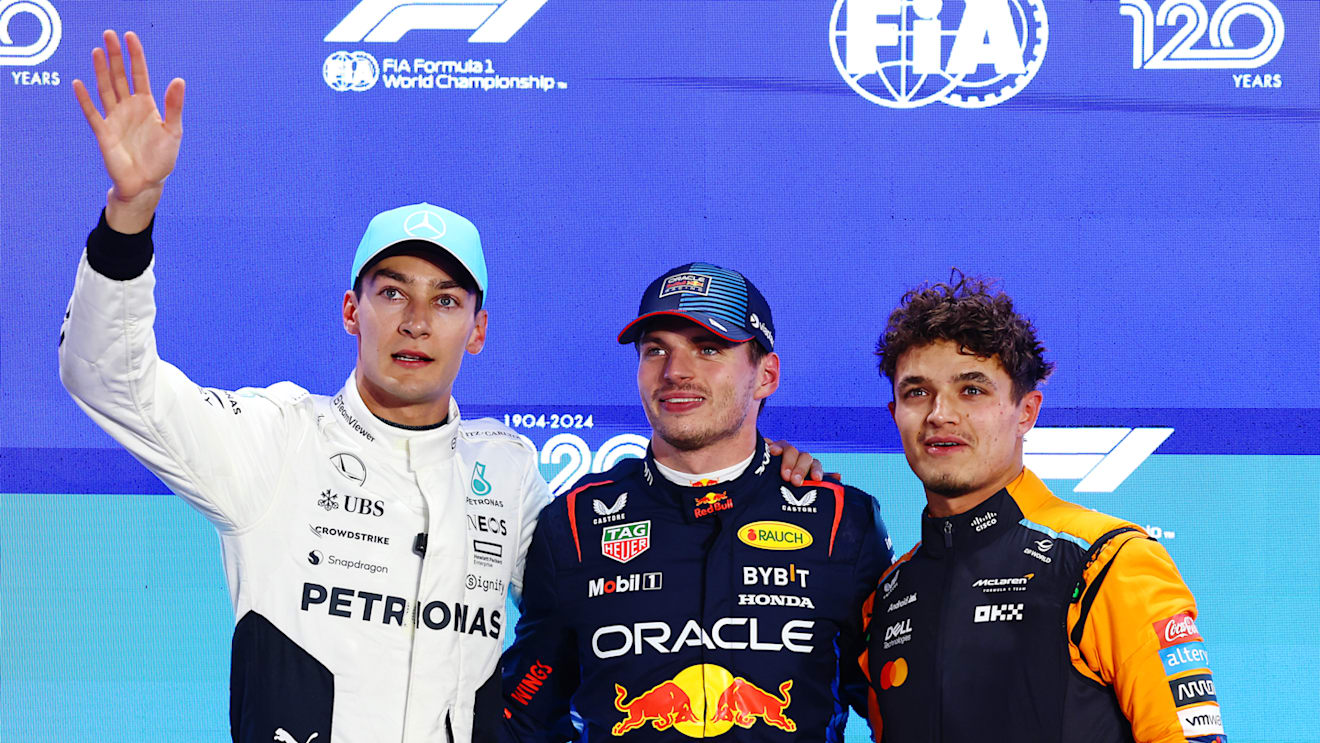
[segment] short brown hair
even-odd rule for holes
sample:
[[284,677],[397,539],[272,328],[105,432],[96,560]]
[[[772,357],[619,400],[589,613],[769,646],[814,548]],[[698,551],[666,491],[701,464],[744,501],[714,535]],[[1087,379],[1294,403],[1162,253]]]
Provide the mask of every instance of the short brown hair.
[[1050,375],[1055,365],[1044,359],[1045,349],[1038,339],[1032,322],[1015,311],[1011,297],[996,289],[993,281],[965,275],[955,267],[948,283],[925,284],[904,294],[898,306],[889,317],[887,326],[876,347],[880,371],[894,383],[899,358],[910,349],[945,340],[957,343],[961,350],[983,358],[997,358],[1012,380],[1014,401],[1019,401]]

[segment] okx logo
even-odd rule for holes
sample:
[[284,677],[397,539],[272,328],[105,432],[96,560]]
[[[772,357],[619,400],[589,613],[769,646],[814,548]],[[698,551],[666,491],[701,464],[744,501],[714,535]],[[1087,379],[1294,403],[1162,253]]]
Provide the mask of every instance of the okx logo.
[[961,108],[983,108],[1000,103],[1021,91],[1039,71],[1047,48],[1048,24],[1043,0],[837,0],[831,18],[831,50],[836,67],[851,88],[865,98],[884,107],[915,108],[939,101]]
[[[62,36],[62,22],[57,10],[48,0],[0,0],[0,66],[35,66],[47,60],[58,49]],[[10,25],[14,18],[22,13],[34,17],[39,26],[37,37],[29,43],[16,43],[11,33]]]
[[472,2],[449,0],[361,0],[346,17],[325,36],[325,42],[396,42],[409,32],[417,30],[474,30],[467,40],[473,43],[506,43],[544,4],[547,0],[476,0]]

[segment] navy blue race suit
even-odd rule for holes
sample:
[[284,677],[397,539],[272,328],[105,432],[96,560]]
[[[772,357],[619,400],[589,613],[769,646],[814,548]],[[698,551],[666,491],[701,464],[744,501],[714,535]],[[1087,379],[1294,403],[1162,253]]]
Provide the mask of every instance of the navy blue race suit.
[[861,606],[894,556],[875,501],[868,493],[835,483],[810,481],[794,488],[780,480],[780,462],[758,437],[758,448],[747,470],[735,480],[698,487],[678,486],[657,473],[653,458],[626,460],[607,472],[586,478],[545,508],[531,543],[516,639],[503,658],[506,736],[516,741],[568,740],[685,741],[694,736],[736,741],[841,741],[849,705],[864,715],[866,691],[857,660],[862,649]]

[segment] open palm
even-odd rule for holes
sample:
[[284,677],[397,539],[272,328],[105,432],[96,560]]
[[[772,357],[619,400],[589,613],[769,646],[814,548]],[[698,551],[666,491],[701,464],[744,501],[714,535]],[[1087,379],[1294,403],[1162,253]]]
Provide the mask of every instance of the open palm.
[[162,119],[151,91],[143,47],[137,36],[131,32],[124,34],[130,65],[126,67],[122,50],[114,31],[105,31],[105,51],[99,48],[92,52],[98,92],[105,114],[101,115],[93,103],[89,92],[80,80],[75,80],[73,86],[80,105],[95,135],[109,175],[114,185],[114,198],[128,203],[143,196],[157,197],[162,184],[176,163],[182,136],[181,117],[185,83],[176,77],[169,85],[165,97],[165,115]]

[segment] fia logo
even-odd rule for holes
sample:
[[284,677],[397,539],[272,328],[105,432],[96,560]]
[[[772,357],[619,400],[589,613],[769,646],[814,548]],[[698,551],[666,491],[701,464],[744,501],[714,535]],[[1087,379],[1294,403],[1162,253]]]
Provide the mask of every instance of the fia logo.
[[[1120,13],[1132,19],[1133,27],[1132,69],[1248,69],[1261,67],[1271,61],[1281,48],[1284,38],[1284,21],[1277,7],[1269,0],[1224,0],[1213,14],[1209,14],[1202,0],[1164,0],[1156,12],[1146,0],[1120,0]],[[1241,47],[1236,44],[1230,32],[1235,21],[1242,16],[1250,16],[1261,24],[1262,36],[1253,47]],[[1155,46],[1156,27],[1176,29],[1169,39],[1157,50]],[[1208,32],[1210,48],[1194,48]]]
[[363,51],[337,51],[330,54],[323,64],[323,78],[329,87],[338,92],[345,92],[349,91],[360,92],[371,89],[378,81],[380,74],[380,68],[375,56]]
[[961,108],[981,108],[1001,103],[1021,91],[1039,71],[1048,45],[1048,20],[1042,0],[837,0],[831,18],[831,51],[837,69],[853,90],[874,103],[891,108],[915,108],[938,101]]
[[469,2],[450,0],[362,0],[323,38],[327,42],[368,42],[395,43],[409,32],[416,30],[474,30],[467,40],[471,43],[506,43],[544,4],[547,0],[477,0]]

